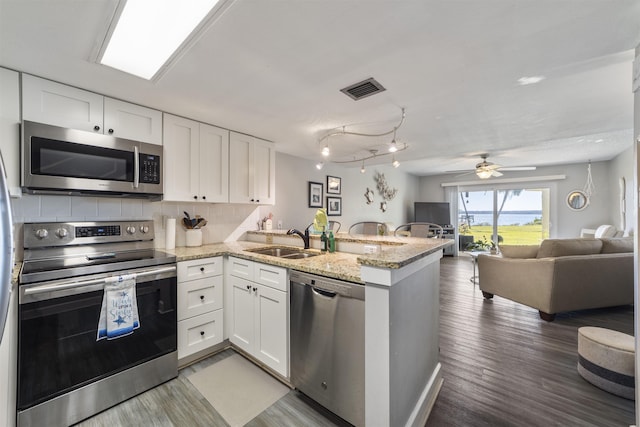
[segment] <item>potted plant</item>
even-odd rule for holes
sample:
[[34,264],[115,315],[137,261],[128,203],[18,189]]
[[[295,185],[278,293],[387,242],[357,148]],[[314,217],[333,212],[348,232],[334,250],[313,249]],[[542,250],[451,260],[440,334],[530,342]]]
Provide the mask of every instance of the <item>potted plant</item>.
[[482,238],[467,244],[465,248],[465,250],[472,251],[485,251],[492,248],[495,248],[495,243],[487,240],[486,236],[483,236]]

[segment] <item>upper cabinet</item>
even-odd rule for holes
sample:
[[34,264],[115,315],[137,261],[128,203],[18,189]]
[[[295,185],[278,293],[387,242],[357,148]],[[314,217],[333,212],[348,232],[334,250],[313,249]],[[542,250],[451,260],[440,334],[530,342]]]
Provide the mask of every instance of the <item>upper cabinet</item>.
[[23,103],[22,107],[23,119],[63,127],[114,135],[122,138],[162,145],[162,113],[156,110],[105,97],[101,95],[29,75],[23,73],[22,80],[22,89]]
[[166,161],[164,165],[165,177],[164,200],[176,201],[229,202],[229,131],[202,123],[164,113],[164,148]]
[[231,166],[229,176],[229,202],[236,203],[275,204],[275,151],[272,143],[247,135],[231,132],[230,137],[229,162]]
[[19,85],[19,75],[17,72],[0,68],[0,150],[7,177],[7,183],[9,190],[11,196],[18,197],[21,195],[20,183],[20,108]]

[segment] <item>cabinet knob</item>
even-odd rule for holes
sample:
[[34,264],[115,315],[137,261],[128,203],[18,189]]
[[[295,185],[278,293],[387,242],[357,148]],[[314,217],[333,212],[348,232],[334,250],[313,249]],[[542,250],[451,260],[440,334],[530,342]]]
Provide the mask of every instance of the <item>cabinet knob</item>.
[[197,197],[199,196],[195,195],[193,196],[194,200],[197,200],[199,198]]
[[94,131],[98,131],[100,130],[100,126],[96,125],[94,127]]
[[206,196],[202,196],[202,199],[205,200],[206,200]]
[[253,291],[256,292],[257,290],[257,288],[255,287],[253,287]]
[[108,132],[109,134],[113,134],[114,132],[115,131],[111,128],[107,130],[109,131]]
[[252,198],[252,199],[249,200],[252,202],[256,201]]
[[246,288],[249,290],[251,290],[251,286],[250,285],[246,285]]
[[200,269],[201,272],[204,272],[205,270],[204,266],[203,268],[202,266]]
[[204,331],[200,331],[200,335],[203,336],[205,335],[205,332]]
[[200,296],[201,301],[204,301],[205,296],[203,295]]
[[258,203],[261,201],[258,199],[256,199],[256,202]]

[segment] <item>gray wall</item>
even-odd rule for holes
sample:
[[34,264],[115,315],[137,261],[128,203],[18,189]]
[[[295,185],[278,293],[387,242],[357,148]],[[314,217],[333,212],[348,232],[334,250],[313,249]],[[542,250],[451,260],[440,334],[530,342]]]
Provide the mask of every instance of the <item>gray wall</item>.
[[[633,229],[633,164],[632,147],[630,141],[630,148],[612,160],[604,162],[596,162],[592,164],[592,175],[595,186],[595,191],[587,208],[578,212],[570,210],[565,203],[565,198],[570,191],[583,188],[585,184],[587,175],[587,163],[541,167],[534,171],[505,173],[504,178],[517,178],[524,177],[533,178],[537,176],[565,175],[566,179],[561,180],[540,182],[540,186],[547,186],[551,188],[551,197],[552,221],[550,233],[551,237],[566,238],[579,236],[581,228],[594,228],[603,224],[612,224],[620,227],[620,209],[618,183],[620,177],[624,176],[627,182],[627,195],[626,199],[627,213],[627,229]],[[451,175],[426,176],[420,179],[420,188],[418,194],[419,201],[445,201],[445,189],[440,185],[445,182],[461,182],[476,181],[489,187],[494,183],[499,183],[500,179],[481,181],[473,175],[458,177]]]
[[[277,227],[278,221],[282,221],[283,228],[304,228],[312,222],[317,208],[308,208],[308,181],[323,183],[323,204],[326,208],[326,185],[327,175],[340,177],[342,186],[341,194],[336,196],[342,198],[342,215],[328,218],[342,223],[341,231],[348,231],[349,226],[356,222],[369,220],[390,223],[394,227],[412,220],[413,204],[418,194],[419,178],[402,171],[402,166],[396,169],[390,166],[368,166],[364,174],[360,173],[360,165],[348,167],[335,164],[326,164],[322,170],[317,170],[314,161],[307,160],[281,153],[276,153],[276,206],[261,206],[260,211],[263,217],[273,213],[273,227]],[[396,197],[387,203],[386,213],[380,210],[381,197],[374,179],[375,171],[384,174],[390,187],[398,189]],[[367,188],[375,192],[373,204],[367,204],[364,194]]]

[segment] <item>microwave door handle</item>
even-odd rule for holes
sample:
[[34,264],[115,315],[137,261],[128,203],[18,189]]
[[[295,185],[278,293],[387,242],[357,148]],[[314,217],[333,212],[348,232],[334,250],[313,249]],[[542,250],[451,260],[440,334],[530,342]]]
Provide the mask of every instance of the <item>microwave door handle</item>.
[[138,189],[139,185],[139,154],[139,150],[138,145],[134,146],[134,178],[133,187]]

